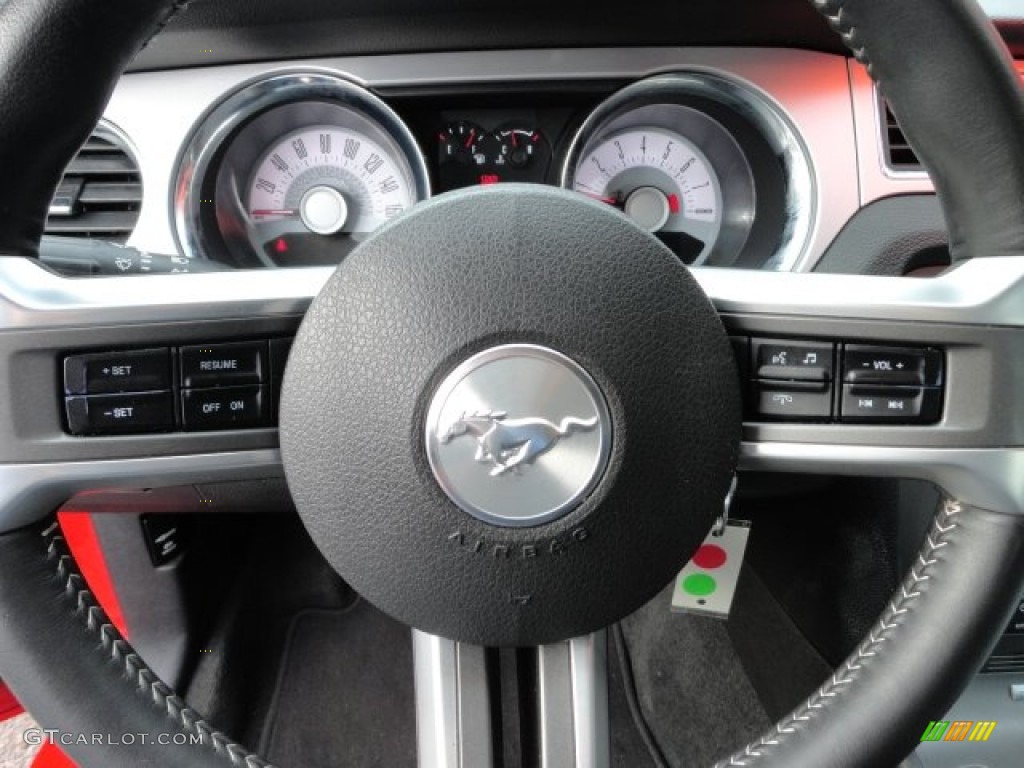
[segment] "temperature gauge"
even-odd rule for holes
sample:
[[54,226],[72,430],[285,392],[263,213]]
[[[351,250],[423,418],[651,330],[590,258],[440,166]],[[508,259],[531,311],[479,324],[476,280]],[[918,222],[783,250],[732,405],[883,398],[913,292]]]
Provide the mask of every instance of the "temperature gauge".
[[542,135],[539,131],[525,128],[511,128],[498,131],[494,134],[497,145],[497,154],[494,160],[494,164],[499,167],[505,165],[518,169],[526,168],[538,157],[543,154],[544,146]]

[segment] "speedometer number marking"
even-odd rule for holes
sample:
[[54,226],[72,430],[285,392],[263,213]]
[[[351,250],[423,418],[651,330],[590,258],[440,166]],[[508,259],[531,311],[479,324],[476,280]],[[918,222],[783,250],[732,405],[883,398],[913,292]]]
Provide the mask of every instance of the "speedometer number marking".
[[393,177],[389,177],[379,184],[379,189],[382,194],[390,193],[397,190],[399,187],[397,180]]
[[364,164],[364,169],[368,174],[372,175],[376,173],[384,163],[383,159],[377,154],[373,152]]
[[276,184],[267,180],[268,179],[261,178],[256,181],[256,188],[262,190],[271,195],[275,192],[276,188]]
[[298,159],[302,160],[306,158],[308,154],[304,141],[300,138],[293,141],[292,144],[293,149]]
[[328,155],[331,153],[331,148],[332,142],[330,133],[321,133],[319,139],[321,154]]
[[344,143],[344,157],[350,160],[355,160],[361,145],[361,142],[355,139],[347,138]]
[[275,153],[270,159],[272,164],[281,172],[287,172],[289,168],[288,164],[280,155]]

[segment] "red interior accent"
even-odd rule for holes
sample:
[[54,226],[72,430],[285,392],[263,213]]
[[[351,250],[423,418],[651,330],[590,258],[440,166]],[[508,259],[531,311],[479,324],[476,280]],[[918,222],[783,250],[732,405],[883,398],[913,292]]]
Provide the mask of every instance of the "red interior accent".
[[16,716],[24,711],[20,704],[9,690],[6,685],[0,682],[0,722]]
[[77,768],[77,766],[59,747],[49,742],[45,742],[37,753],[32,763],[31,768]]
[[58,515],[58,520],[65,539],[87,584],[112,624],[116,627],[123,637],[128,638],[128,631],[120,604],[90,514],[73,510],[62,510]]

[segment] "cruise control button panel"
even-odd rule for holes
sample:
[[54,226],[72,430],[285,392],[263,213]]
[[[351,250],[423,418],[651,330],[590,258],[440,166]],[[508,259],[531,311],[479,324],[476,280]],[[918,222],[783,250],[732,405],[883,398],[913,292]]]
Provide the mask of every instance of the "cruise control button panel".
[[74,436],[89,436],[209,430],[235,430],[277,426],[275,408],[291,338],[272,338],[147,349],[77,352],[66,355],[62,360],[65,430]]
[[831,340],[735,337],[731,339],[741,375],[748,381],[747,417],[755,420],[777,421],[907,425],[934,424],[941,420],[944,382],[944,352],[934,347],[888,346]]

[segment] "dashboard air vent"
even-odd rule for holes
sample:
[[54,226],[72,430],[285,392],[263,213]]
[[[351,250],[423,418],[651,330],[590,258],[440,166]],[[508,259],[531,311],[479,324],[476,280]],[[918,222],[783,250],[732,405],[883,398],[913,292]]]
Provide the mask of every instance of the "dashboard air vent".
[[67,167],[50,205],[45,230],[46,235],[94,238],[123,244],[131,234],[137,222],[142,199],[141,174],[133,157],[121,138],[101,125],[90,137]]
[[907,140],[887,102],[882,98],[881,103],[881,111],[884,117],[883,138],[888,167],[896,171],[922,171],[923,167]]

